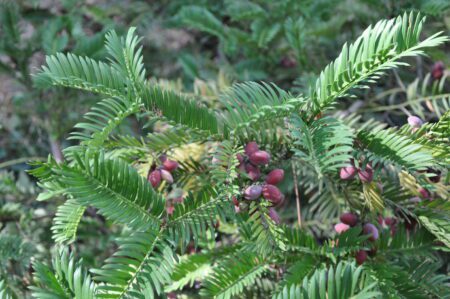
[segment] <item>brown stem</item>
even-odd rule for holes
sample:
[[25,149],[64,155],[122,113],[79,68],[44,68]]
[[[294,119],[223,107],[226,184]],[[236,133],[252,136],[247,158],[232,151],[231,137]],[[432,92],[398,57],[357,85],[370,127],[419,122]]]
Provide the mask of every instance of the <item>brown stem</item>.
[[300,227],[302,226],[301,213],[300,197],[299,195],[298,184],[297,175],[294,162],[292,162],[292,170],[294,181],[294,188],[296,196],[297,215],[298,225]]

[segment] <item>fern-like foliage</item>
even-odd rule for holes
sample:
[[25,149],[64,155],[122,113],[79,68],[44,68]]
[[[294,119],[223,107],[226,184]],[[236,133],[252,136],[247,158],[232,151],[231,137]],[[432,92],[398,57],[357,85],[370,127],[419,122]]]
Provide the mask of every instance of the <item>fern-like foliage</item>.
[[249,210],[249,217],[246,224],[251,232],[250,238],[251,242],[247,247],[252,249],[248,251],[256,251],[263,257],[270,255],[274,249],[275,250],[286,251],[285,239],[282,228],[275,224],[268,214],[268,205],[265,203],[251,203]]
[[174,123],[183,125],[187,127],[204,131],[210,134],[215,134],[219,132],[220,125],[214,112],[207,108],[184,96],[169,90],[165,90],[158,86],[153,86],[144,89],[142,95],[144,104],[147,110],[152,111],[155,115],[163,117],[169,121]]
[[274,299],[291,299],[295,298],[304,299],[347,298],[361,299],[366,298],[376,298],[380,293],[375,289],[375,284],[370,282],[370,278],[364,272],[362,267],[355,267],[355,265],[343,262],[341,262],[335,266],[316,270],[310,277],[305,277],[301,284],[294,284],[285,288],[279,293],[273,296]]
[[76,261],[76,260],[73,254],[62,248],[55,256],[52,262],[52,268],[44,264],[38,262],[34,264],[35,273],[34,276],[37,286],[32,286],[31,288],[33,297],[38,298],[61,298],[92,299],[96,298],[97,290],[97,286],[92,280],[90,276],[83,267],[81,261]]
[[[425,48],[439,45],[448,39],[438,33],[423,41],[419,40],[424,20],[419,14],[411,13],[370,26],[353,44],[345,45],[339,57],[324,69],[307,96],[294,96],[274,84],[250,82],[236,84],[213,101],[175,91],[146,78],[140,39],[132,27],[124,38],[111,31],[106,36],[107,62],[97,61],[72,54],[58,54],[47,58],[47,64],[35,79],[40,85],[70,87],[100,94],[105,97],[88,112],[71,137],[77,144],[65,150],[65,161],[58,164],[50,157],[47,162],[35,163],[32,173],[46,190],[38,199],[45,200],[55,196],[65,196],[68,200],[58,208],[52,227],[54,240],[59,243],[75,243],[77,230],[86,208],[91,206],[115,226],[125,226],[114,253],[102,266],[92,270],[93,280],[67,250],[58,253],[51,268],[40,263],[35,263],[36,283],[32,293],[39,298],[165,298],[166,292],[201,286],[201,294],[208,298],[365,298],[422,298],[444,294],[446,279],[438,273],[439,261],[429,249],[449,247],[448,207],[445,183],[431,183],[432,175],[423,172],[435,167],[447,174],[448,112],[435,124],[426,124],[414,132],[407,127],[386,129],[384,124],[347,113],[323,114],[336,104],[338,98],[350,96],[350,89],[364,87],[388,70],[406,64],[398,61],[405,57],[422,55]],[[276,167],[284,168],[286,180],[278,185],[286,196],[285,207],[275,207],[290,221],[298,214],[304,218],[301,229],[280,224],[266,193],[253,200],[246,200],[242,190],[270,182],[267,174]],[[191,25],[228,40],[235,32],[201,7],[186,7],[180,14]],[[263,48],[282,30],[288,31],[291,46],[300,48],[302,21],[287,20],[284,28],[275,26],[269,30],[259,22],[252,23],[253,41]],[[402,217],[394,235],[380,223],[378,240],[372,240],[363,232],[362,223],[374,222],[377,215],[390,213],[390,209]],[[329,233],[330,225],[344,209],[358,210],[359,224],[337,235]],[[117,127],[133,114],[144,124],[147,136],[121,135]],[[148,181],[146,177],[166,169],[162,155],[181,157],[172,178],[164,172],[163,182]],[[235,15],[238,20],[266,14],[262,6],[247,1],[240,5],[226,4],[230,12],[246,6],[249,11]],[[261,149],[271,153],[271,161],[258,161],[243,145],[250,141],[257,141]],[[376,256],[366,258],[364,266],[357,267],[352,261],[356,252],[376,249],[380,250]],[[429,189],[437,199],[416,204],[408,200],[412,196],[421,196],[421,187]],[[352,160],[356,168],[352,180],[336,180],[339,169],[350,165]],[[291,210],[292,188],[298,202],[305,205],[303,212]],[[255,167],[263,176],[255,179],[238,169]],[[404,223],[416,219],[422,227],[407,232]],[[373,167],[375,180],[360,177],[368,167]],[[423,265],[413,254],[413,250],[430,265]],[[192,146],[199,152],[193,157],[187,148]],[[177,263],[177,252],[188,253]],[[316,223],[320,218],[329,218],[323,223]]]
[[145,69],[143,64],[142,47],[139,47],[140,38],[135,34],[136,28],[133,27],[128,30],[126,37],[122,38],[117,35],[115,31],[109,32],[106,36],[106,48],[111,57],[111,65],[125,77],[129,78],[128,84],[129,88],[133,88],[135,93],[137,93],[138,84],[142,84],[145,80]]
[[75,125],[75,128],[84,130],[81,132],[72,132],[70,139],[81,141],[81,144],[86,146],[99,147],[104,143],[115,128],[127,117],[137,112],[139,107],[137,104],[126,98],[118,98],[112,99],[106,99],[100,102],[87,113],[85,115],[86,122],[79,123]]
[[17,297],[10,288],[9,288],[4,280],[0,280],[0,299],[13,299],[17,298]]
[[327,66],[320,75],[315,84],[311,89],[311,95],[313,114],[315,116],[322,111],[330,108],[338,98],[347,96],[352,88],[359,87],[364,87],[373,80],[379,78],[385,71],[405,64],[400,59],[410,56],[422,55],[425,48],[434,47],[448,40],[447,36],[441,36],[439,32],[423,41],[419,40],[425,18],[415,13],[406,14],[391,20],[383,20],[365,30],[361,36],[352,44],[344,45],[341,53],[336,60]]
[[[160,222],[159,217],[163,212],[165,200],[160,195],[156,193],[148,182],[138,174],[136,170],[120,159],[107,159],[103,153],[91,155],[87,151],[84,157],[76,156],[75,158],[78,163],[74,166],[63,165],[57,171],[58,180],[67,186],[66,193],[70,194],[76,201],[82,205],[87,206],[91,205],[97,208],[101,214],[110,219],[117,222],[129,225],[135,228],[152,227],[158,227]],[[118,172],[122,175],[119,177],[115,176]]]
[[416,212],[418,216],[420,223],[435,236],[438,240],[444,244],[447,248],[450,247],[450,231],[449,218],[450,202],[443,200],[437,200],[427,203],[423,203],[419,209]]
[[227,110],[225,117],[225,126],[231,130],[244,130],[250,127],[259,128],[262,122],[273,121],[281,119],[285,116],[289,115],[300,107],[306,101],[302,98],[296,98],[278,87],[274,84],[260,84],[253,82],[246,82],[248,83],[236,84],[226,93],[221,97],[221,101]]
[[35,81],[38,86],[43,88],[54,85],[74,88],[102,94],[109,96],[122,96],[124,93],[124,87],[125,77],[109,65],[103,62],[99,62],[87,57],[78,56],[70,53],[66,55],[60,53],[46,58],[47,65],[43,67],[42,72],[36,75]]
[[172,270],[174,266],[175,260],[170,244],[167,243],[158,231],[148,231],[146,232],[137,232],[127,237],[121,238],[117,240],[119,247],[112,257],[108,258],[104,266],[100,269],[95,269],[91,271],[95,274],[94,280],[105,283],[98,287],[98,298],[139,298],[145,294],[150,297],[154,297],[154,294],[161,294],[163,288],[170,280]]
[[358,139],[362,141],[363,147],[367,149],[367,155],[369,160],[374,164],[380,164],[382,165],[391,163],[398,167],[411,171],[422,170],[426,169],[426,167],[431,167],[434,163],[433,157],[430,152],[425,149],[408,138],[397,134],[393,131],[388,129],[373,132],[361,131],[358,135]]
[[202,292],[203,295],[210,298],[227,299],[235,297],[243,291],[245,287],[250,285],[268,269],[267,265],[264,260],[254,254],[246,253],[233,255],[215,267],[210,275],[206,279],[204,288]]
[[232,217],[233,213],[232,207],[229,199],[223,198],[214,190],[205,190],[194,195],[192,194],[185,199],[183,204],[177,205],[167,224],[167,229],[170,234],[172,239],[176,242],[181,242],[181,244],[187,244],[192,238],[196,245],[199,239],[206,238],[208,233],[214,233],[214,226],[218,218],[226,219]]
[[295,117],[291,119],[292,126],[291,133],[296,148],[295,151],[296,156],[307,163],[317,174],[320,179],[325,173],[336,172],[338,169],[347,165],[351,157],[350,153],[352,149],[353,139],[354,137],[351,129],[336,119],[330,118],[322,118],[313,122],[309,126],[299,117]]
[[54,240],[58,243],[67,242],[69,243],[75,240],[78,227],[86,208],[78,203],[75,199],[68,199],[65,203],[58,207],[53,222],[52,231]]

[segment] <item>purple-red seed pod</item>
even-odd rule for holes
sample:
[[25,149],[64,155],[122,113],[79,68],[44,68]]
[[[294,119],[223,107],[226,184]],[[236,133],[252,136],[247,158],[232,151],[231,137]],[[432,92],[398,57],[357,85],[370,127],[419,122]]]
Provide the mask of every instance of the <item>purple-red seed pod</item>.
[[245,169],[247,173],[251,180],[255,181],[259,179],[261,175],[260,169],[256,166],[253,165],[249,163],[246,163],[245,165]]
[[363,228],[363,233],[367,235],[369,235],[370,233],[369,241],[373,241],[372,242],[378,239],[379,238],[379,234],[378,230],[374,225],[370,223],[366,223]]
[[340,178],[343,180],[349,180],[354,178],[357,172],[357,169],[353,166],[349,166],[345,167],[342,167],[340,170]]
[[340,234],[348,230],[351,227],[348,225],[343,223],[339,223],[335,225],[334,228],[337,233]]
[[281,221],[279,216],[277,212],[276,212],[274,208],[270,207],[272,208],[269,208],[268,213],[269,217],[273,220],[275,224],[280,224]]
[[163,162],[163,165],[164,169],[170,172],[171,172],[178,168],[179,164],[175,161],[171,160],[167,160]]
[[258,185],[254,185],[247,187],[245,191],[244,192],[244,198],[248,200],[255,200],[259,198],[261,196],[262,192],[262,186]]
[[149,182],[150,182],[153,187],[153,188],[157,188],[160,185],[161,181],[161,171],[159,170],[155,170],[149,173],[148,178],[147,178]]
[[291,68],[296,66],[297,64],[296,60],[293,58],[285,56],[281,59],[280,64],[285,68]]
[[269,163],[270,159],[270,154],[265,151],[257,151],[252,154],[249,157],[250,162],[254,164],[255,165],[265,165]]
[[159,156],[159,159],[162,163],[166,161],[167,159],[167,155],[165,154],[163,154]]
[[365,183],[369,183],[372,181],[373,177],[373,172],[372,167],[368,164],[367,164],[364,170],[360,169],[358,171],[358,175],[361,181]]
[[362,265],[365,261],[367,258],[367,252],[363,250],[360,250],[356,253],[355,258],[358,265]]
[[350,226],[353,227],[358,223],[358,218],[355,214],[348,212],[347,213],[343,213],[340,217],[341,222]]
[[249,156],[254,153],[258,151],[259,149],[259,147],[255,141],[251,141],[253,142],[250,142],[246,145],[244,150],[246,155]]
[[279,189],[276,186],[267,184],[263,186],[262,191],[263,197],[273,203],[276,204],[280,203],[283,199],[283,195]]
[[384,217],[384,222],[387,226],[391,226],[396,224],[397,221],[396,218],[392,217],[386,217],[385,219]]
[[409,125],[414,128],[420,128],[423,124],[423,122],[419,117],[415,116],[409,116],[407,120]]
[[426,199],[430,198],[430,194],[427,189],[423,188],[421,188],[420,187],[419,192],[422,198]]
[[438,80],[442,78],[444,71],[444,63],[441,61],[435,62],[432,68],[432,75],[433,79]]
[[161,178],[167,182],[167,183],[172,184],[173,182],[173,178],[170,172],[164,169],[159,170],[161,171]]
[[284,170],[280,169],[274,169],[268,174],[265,181],[269,184],[275,185],[279,183],[283,180],[284,176]]
[[242,155],[238,153],[237,155],[236,153],[236,157],[239,162],[242,163],[244,162],[244,159]]

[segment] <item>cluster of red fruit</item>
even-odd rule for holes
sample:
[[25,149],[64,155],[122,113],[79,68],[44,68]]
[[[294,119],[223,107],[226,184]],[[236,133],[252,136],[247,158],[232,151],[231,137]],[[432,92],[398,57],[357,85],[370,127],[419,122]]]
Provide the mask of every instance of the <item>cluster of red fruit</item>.
[[441,61],[437,61],[432,67],[432,71],[431,71],[433,79],[437,80],[441,79],[444,74],[445,68],[444,63]]
[[[343,213],[340,218],[341,222],[335,225],[335,229],[337,233],[341,233],[347,231],[350,227],[354,227],[359,224],[358,216],[352,213]],[[376,226],[371,223],[365,223],[362,227],[362,234],[369,236],[368,241],[372,242],[372,243],[376,241],[379,237],[379,232]],[[375,255],[377,250],[375,246],[372,246],[372,249],[368,251],[366,250],[361,250],[357,251],[355,257],[356,261],[360,266],[367,259],[368,255]]]
[[162,180],[165,180],[167,183],[172,184],[173,182],[173,177],[171,173],[172,172],[176,169],[178,168],[179,164],[175,161],[167,159],[167,155],[162,155],[158,158],[162,164],[158,167],[154,163],[152,166],[149,172],[147,179],[151,184],[154,188],[158,188],[161,183]]
[[[245,199],[250,201],[262,198],[272,203],[274,206],[269,208],[269,216],[274,222],[278,224],[280,223],[280,219],[277,213],[273,207],[281,205],[284,200],[284,196],[280,190],[275,186],[283,180],[284,176],[284,171],[281,169],[275,169],[270,171],[265,178],[264,183],[260,184],[253,184],[245,189],[243,196]],[[239,169],[242,173],[246,173],[251,180],[255,182],[261,177],[261,172],[260,167],[268,164],[271,158],[269,153],[260,149],[257,143],[253,141],[248,143],[245,148],[244,155],[237,154],[237,157],[240,163],[239,165]],[[235,198],[234,200],[236,211],[239,211],[239,203]]]
[[352,159],[350,166],[344,167],[340,169],[340,178],[343,180],[349,180],[353,179],[356,175],[357,174],[362,182],[366,183],[370,183],[373,179],[373,170],[371,164],[367,164],[365,168],[358,168],[354,166],[354,163]]

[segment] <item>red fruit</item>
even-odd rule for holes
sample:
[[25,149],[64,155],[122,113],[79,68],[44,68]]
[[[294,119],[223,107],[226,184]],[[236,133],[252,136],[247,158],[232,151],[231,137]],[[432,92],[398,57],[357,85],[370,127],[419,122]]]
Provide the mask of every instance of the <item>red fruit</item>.
[[254,200],[258,199],[261,195],[262,191],[262,186],[258,185],[251,185],[253,186],[249,186],[244,192],[244,198],[248,200]]
[[273,203],[276,204],[280,203],[283,199],[283,195],[279,189],[276,186],[267,184],[263,186],[262,191],[263,197]]
[[340,234],[348,230],[351,227],[348,225],[343,223],[339,223],[335,225],[334,228],[337,233]]
[[254,153],[258,151],[259,149],[259,147],[255,141],[251,141],[253,142],[249,142],[245,147],[245,151],[244,149],[246,155],[249,156]]
[[239,162],[242,163],[244,162],[244,159],[242,155],[240,154],[236,154],[236,157]]
[[167,160],[163,162],[163,165],[164,169],[170,172],[171,172],[178,168],[179,164],[175,161],[171,160]]
[[249,157],[250,162],[254,164],[255,165],[265,165],[269,163],[270,159],[270,154],[265,151],[257,151],[252,154]]
[[349,180],[354,178],[357,172],[357,169],[353,166],[348,166],[340,169],[340,178],[343,180]]
[[367,258],[367,252],[363,250],[359,250],[356,254],[355,259],[356,257],[356,261],[358,265],[362,265],[365,261]]
[[372,167],[368,164],[367,164],[364,170],[360,169],[358,171],[358,175],[361,181],[365,183],[369,183],[372,181],[373,177],[373,172]]
[[253,165],[249,163],[245,164],[245,169],[247,173],[251,180],[255,181],[259,179],[261,175],[260,170],[258,167]]
[[173,182],[173,178],[170,172],[164,169],[159,170],[161,171],[161,178],[170,184],[174,183]]
[[176,293],[175,292],[171,292],[167,294],[167,298],[170,299],[177,299],[178,297]]
[[283,57],[280,62],[281,65],[286,68],[291,68],[296,66],[297,64],[296,60],[294,58],[288,57]]
[[358,223],[358,218],[355,214],[351,213],[348,212],[341,215],[340,218],[341,222],[350,226],[353,227]]
[[153,187],[153,188],[157,188],[160,185],[161,181],[161,171],[159,170],[155,170],[149,173],[148,178],[147,178],[149,182],[150,182]]
[[430,197],[430,194],[427,189],[423,188],[421,188],[420,187],[419,192],[422,198],[427,199]]
[[168,215],[172,215],[174,211],[174,207],[175,206],[171,205],[166,207],[166,211]]
[[279,183],[283,180],[284,176],[284,170],[280,169],[274,169],[268,174],[265,181],[269,184],[275,185]]
[[184,197],[182,196],[178,196],[180,197],[176,197],[172,199],[173,203],[177,203],[177,204],[185,202],[184,201]]
[[363,233],[367,235],[370,235],[369,240],[369,241],[373,241],[372,242],[378,239],[379,238],[379,234],[378,230],[374,225],[370,223],[366,223],[363,228]]
[[274,221],[275,224],[280,224],[281,221],[279,216],[277,212],[276,212],[274,208],[269,208],[268,214],[270,218]]
[[444,65],[442,61],[435,62],[432,68],[432,77],[436,80],[438,80],[442,78],[444,71]]
[[388,226],[395,225],[397,221],[396,220],[395,218],[391,217],[387,217],[384,219],[384,223]]
[[233,203],[235,206],[239,206],[239,202],[235,196],[233,196],[232,199]]

